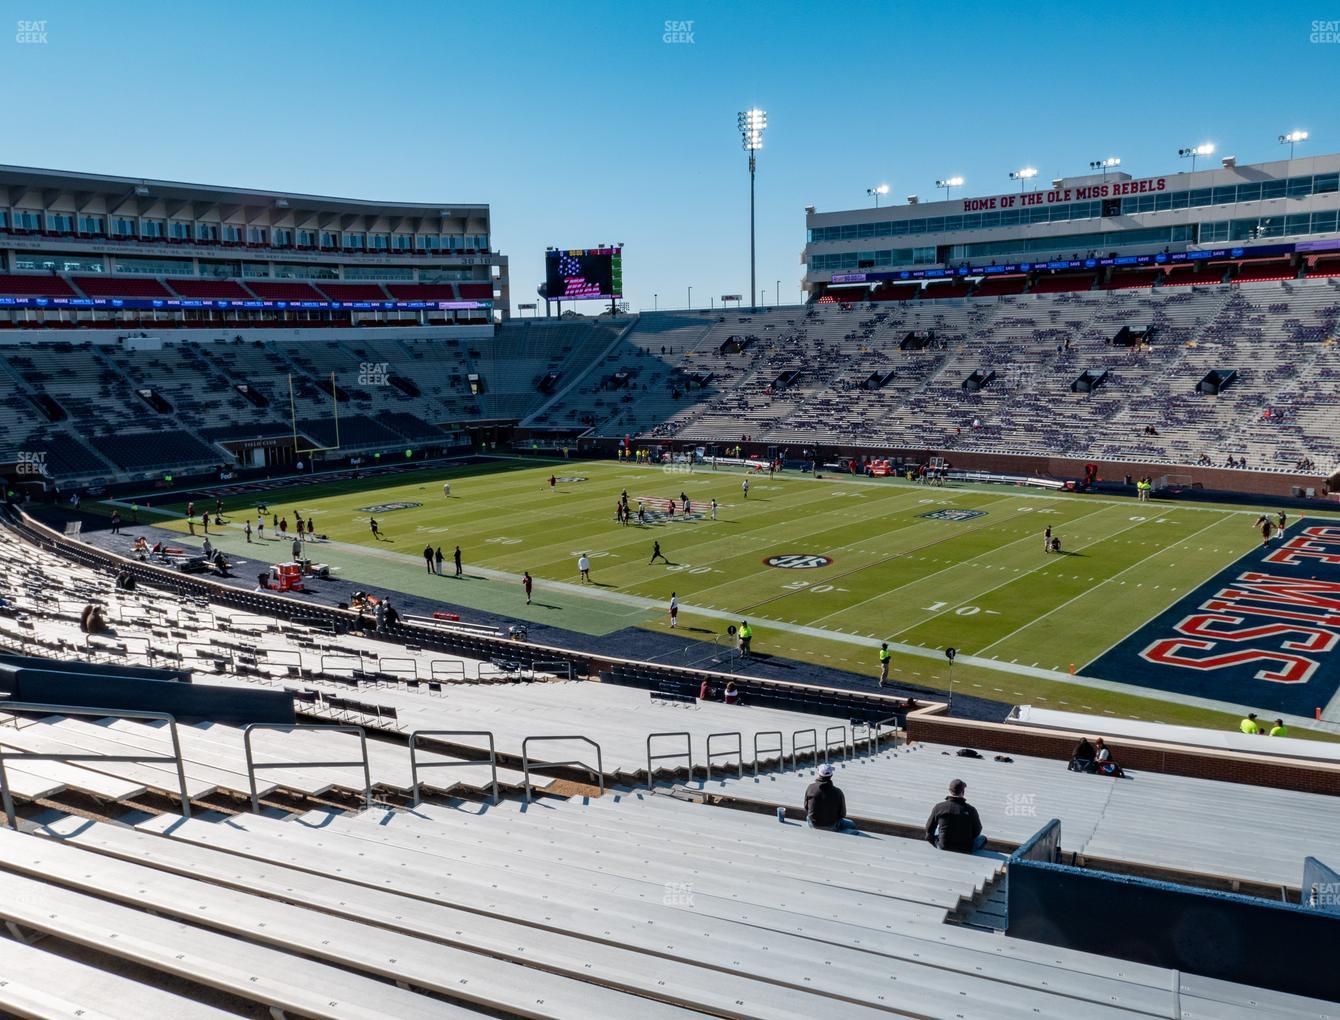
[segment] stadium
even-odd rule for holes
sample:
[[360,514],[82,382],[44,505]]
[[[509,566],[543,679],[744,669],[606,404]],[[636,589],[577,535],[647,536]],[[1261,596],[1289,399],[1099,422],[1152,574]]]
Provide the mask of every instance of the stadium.
[[[750,290],[662,308],[671,258],[603,238],[593,213],[580,246],[503,252],[521,197],[506,185],[466,203],[450,184],[426,203],[379,199],[376,179],[353,197],[236,185],[11,165],[0,179],[0,1017],[591,1017],[1304,1018],[1340,1017],[1340,982],[1330,964],[1340,924],[1340,154],[1294,153],[1307,134],[1280,135],[1290,158],[1247,162],[1197,145],[1139,177],[1111,157],[1044,185],[1025,167],[1008,193],[941,179],[942,200],[869,189],[869,207],[761,211],[784,221],[802,268],[799,302],[757,284],[753,192],[768,117],[750,108],[737,121],[749,168]],[[665,21],[664,45],[694,43],[694,21]],[[514,279],[524,261],[545,267],[534,299]],[[651,280],[651,310],[628,300]]]

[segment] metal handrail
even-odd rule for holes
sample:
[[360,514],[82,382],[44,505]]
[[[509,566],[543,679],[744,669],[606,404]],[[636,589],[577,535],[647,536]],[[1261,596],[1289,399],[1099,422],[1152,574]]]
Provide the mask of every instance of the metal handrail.
[[[799,767],[799,754],[801,750],[807,751],[813,755],[816,765],[818,761],[817,729],[813,728],[796,730],[792,734],[792,768]],[[797,745],[796,737],[807,733],[811,735],[810,742],[802,747]]]
[[28,712],[101,718],[145,719],[168,722],[173,755],[111,755],[26,752],[8,753],[3,751],[4,741],[0,738],[0,800],[3,804],[7,822],[11,828],[17,829],[17,820],[4,762],[8,760],[46,760],[67,763],[79,761],[97,761],[148,764],[172,762],[176,765],[182,818],[190,819],[190,799],[187,791],[183,759],[175,717],[170,714],[150,711],[84,708],[42,703],[6,702],[2,704],[6,713]]
[[392,676],[399,680],[406,679],[396,674],[388,672],[388,663],[392,669],[400,669],[402,664],[408,664],[415,680],[419,679],[417,659],[410,657],[378,657],[377,662],[378,674]]
[[526,804],[531,803],[530,763],[528,753],[529,741],[580,740],[596,748],[597,766],[594,771],[585,763],[577,760],[557,762],[538,762],[535,768],[577,765],[594,772],[598,776],[599,796],[603,797],[605,790],[603,767],[603,755],[599,744],[587,737],[580,735],[540,735],[523,738],[522,745],[523,767],[523,780]]
[[465,681],[466,677],[463,660],[433,659],[430,664],[430,674],[429,679],[436,681],[443,679]]
[[[864,743],[867,754],[874,754],[878,751],[877,738],[877,731],[872,723],[852,720],[852,744],[854,752],[858,741]],[[864,727],[864,732],[858,734],[857,727]]]
[[842,753],[843,760],[847,760],[847,725],[836,725],[827,727],[825,731],[824,759],[827,763],[829,759],[829,753],[835,744],[831,736],[835,730],[840,732],[841,737],[836,745]]
[[[742,735],[740,731],[727,731],[709,734],[707,738],[706,765],[706,780],[711,781],[711,770],[713,758],[735,754],[738,759],[738,771],[737,778],[743,778],[743,762]],[[725,738],[723,737],[736,736],[736,745],[734,750],[728,749],[724,751],[712,752],[712,742],[714,738]]]
[[[756,731],[754,735],[754,758],[755,778],[759,775],[760,752],[777,752],[780,758],[781,767],[785,767],[784,735],[782,731]],[[773,736],[777,737],[777,747],[759,748],[759,736]]]
[[[665,731],[648,734],[646,742],[647,752],[647,772],[649,789],[654,787],[653,761],[672,759],[687,758],[688,764],[689,780],[693,779],[693,763],[691,745],[691,733],[687,731]],[[685,751],[652,756],[651,747],[653,738],[670,737],[682,737],[686,740]]]
[[[255,772],[264,769],[297,769],[311,767],[353,767],[359,765],[363,766],[365,781],[365,808],[370,809],[372,804],[372,786],[366,736],[363,727],[350,724],[310,724],[250,723],[243,728],[243,740],[253,813],[259,813],[260,807]],[[269,730],[283,732],[319,730],[329,732],[343,732],[356,734],[360,738],[361,752],[361,761],[294,761],[275,763],[254,763],[251,740],[255,730]]]
[[418,768],[459,767],[477,765],[483,765],[484,761],[466,760],[443,762],[430,762],[420,765],[417,760],[417,742],[420,736],[487,736],[489,744],[489,763],[492,771],[493,800],[496,805],[500,800],[500,790],[497,775],[497,758],[493,731],[479,730],[416,730],[411,732],[409,737],[413,806],[417,806],[421,802],[420,787],[417,776]]
[[361,653],[329,653],[321,655],[319,660],[320,672],[323,676],[327,673],[327,659],[356,661],[356,666],[335,665],[334,669],[341,670],[348,669],[352,673],[364,673],[363,659]]
[[894,732],[896,746],[896,735],[899,728],[897,724],[898,720],[898,716],[891,716],[884,719],[878,720],[874,723],[876,750],[879,748],[882,731],[886,724],[892,723],[892,728]]

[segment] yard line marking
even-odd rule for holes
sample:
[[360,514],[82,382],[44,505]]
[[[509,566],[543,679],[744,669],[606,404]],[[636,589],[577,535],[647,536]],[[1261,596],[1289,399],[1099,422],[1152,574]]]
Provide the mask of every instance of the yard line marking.
[[1195,537],[1225,521],[1224,519],[1214,521],[1183,539],[1152,553],[1087,590],[1033,619],[998,639],[976,653],[981,654],[1084,597],[1097,591],[1105,584],[1114,581],[1122,575],[1164,552],[1172,549],[1182,542]]
[[[963,600],[936,612],[926,618],[899,630],[888,636],[890,639],[942,616],[949,611],[974,603]],[[1096,539],[1076,548],[1074,553],[1109,540],[1125,532],[1138,527],[1145,521],[1130,523],[1124,528],[1110,535]],[[1014,582],[1014,578],[980,592],[975,593],[969,597],[975,600],[980,599],[994,591]],[[1035,573],[1049,565],[1046,561],[1027,571],[1025,575]]]
[[[1031,533],[1015,540],[996,547],[966,560],[962,560],[945,567],[891,588],[886,589],[866,599],[811,620],[809,625],[813,626],[831,617],[850,611],[893,592],[917,583],[927,580],[956,567],[970,564],[984,557],[1008,548],[1021,542],[1037,539],[1038,535]],[[1067,527],[1103,511],[1106,507],[1100,507],[1067,522]],[[961,533],[967,534],[980,529],[980,527]],[[888,562],[887,558],[879,563]]]
[[[1166,605],[1158,609],[1128,633],[1122,636],[1098,653],[1092,656],[1086,664],[1081,668],[1080,672],[1109,652],[1123,641],[1143,628],[1168,609],[1170,607]],[[1227,566],[1223,564],[1216,564],[1210,568],[1210,572],[1192,586],[1191,590],[1194,590],[1207,582]],[[1243,551],[1233,562],[1235,563],[1245,555],[1247,551]],[[1227,523],[1226,519],[1216,523]]]

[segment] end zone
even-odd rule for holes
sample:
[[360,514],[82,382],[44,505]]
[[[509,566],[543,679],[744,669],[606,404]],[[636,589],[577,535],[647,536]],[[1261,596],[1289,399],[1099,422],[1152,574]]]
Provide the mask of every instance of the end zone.
[[1254,549],[1082,669],[1083,673],[1100,678],[1305,717],[1328,712],[1340,686],[1340,525],[1297,523],[1279,538]]

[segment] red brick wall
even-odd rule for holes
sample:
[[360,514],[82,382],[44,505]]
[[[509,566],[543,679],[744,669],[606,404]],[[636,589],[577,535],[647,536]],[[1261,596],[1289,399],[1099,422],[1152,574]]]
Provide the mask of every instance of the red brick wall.
[[[1054,457],[970,452],[951,449],[946,450],[853,446],[838,448],[820,447],[820,460],[827,460],[835,456],[858,457],[862,454],[922,460],[937,455],[944,456],[955,468],[1061,479],[1077,479],[1082,477],[1086,463],[1097,463],[1100,481],[1120,481],[1128,474],[1135,478],[1173,474],[1190,478],[1193,484],[1209,490],[1286,497],[1291,497],[1293,487],[1314,489],[1320,500],[1326,493],[1326,479],[1318,475],[1262,473],[1222,468]],[[798,457],[802,446],[794,444],[782,447]],[[648,439],[646,445],[675,441]],[[606,445],[612,450],[615,441],[610,439]]]
[[[1239,753],[1223,753],[1138,741],[1108,740],[1114,760],[1129,769],[1340,796],[1340,767],[1289,761]],[[924,713],[911,713],[907,718],[908,739],[971,748],[984,752],[1026,755],[1067,761],[1080,736],[1006,725],[951,719]]]

